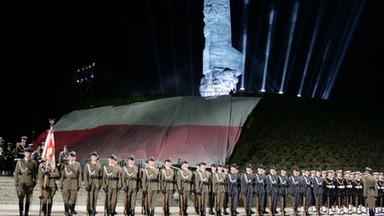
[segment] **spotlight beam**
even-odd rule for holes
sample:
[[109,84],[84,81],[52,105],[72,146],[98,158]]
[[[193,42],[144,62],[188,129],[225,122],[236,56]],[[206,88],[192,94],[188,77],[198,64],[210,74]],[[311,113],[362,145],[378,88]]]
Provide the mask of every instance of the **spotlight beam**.
[[271,7],[271,11],[269,15],[269,20],[268,33],[267,44],[265,54],[265,59],[263,75],[262,86],[261,91],[264,92],[265,92],[265,88],[266,82],[267,73],[269,57],[271,40],[272,31],[274,16],[274,10],[272,5]]

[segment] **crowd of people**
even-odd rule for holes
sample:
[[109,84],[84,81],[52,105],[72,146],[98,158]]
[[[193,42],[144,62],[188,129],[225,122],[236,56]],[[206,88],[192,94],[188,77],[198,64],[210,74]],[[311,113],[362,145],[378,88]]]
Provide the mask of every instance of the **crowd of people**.
[[[28,215],[33,190],[36,185],[41,186],[40,210],[43,215],[51,215],[53,199],[58,189],[62,192],[64,204],[64,211],[66,216],[77,214],[75,206],[79,189],[83,186],[87,193],[86,209],[87,215],[96,215],[97,202],[100,190],[104,192],[105,199],[104,206],[105,215],[117,215],[116,209],[118,202],[122,202],[124,207],[124,215],[134,216],[136,212],[136,200],[138,192],[142,191],[142,215],[154,216],[157,197],[161,196],[162,204],[161,208],[163,215],[170,216],[171,200],[178,200],[179,215],[187,216],[188,208],[193,208],[196,215],[237,215],[238,203],[242,200],[246,216],[254,214],[260,216],[266,214],[273,216],[279,213],[284,216],[288,199],[293,209],[293,216],[300,214],[304,216],[312,214],[358,214],[367,213],[371,216],[383,211],[382,204],[384,193],[384,173],[374,172],[368,166],[364,172],[344,170],[312,170],[295,168],[291,170],[292,174],[287,175],[287,168],[268,167],[261,165],[254,166],[246,165],[244,172],[240,172],[237,164],[226,165],[220,164],[212,164],[208,167],[205,162],[196,163],[196,169],[191,169],[187,160],[178,161],[180,168],[173,166],[171,159],[166,159],[157,167],[155,157],[151,157],[138,166],[133,155],[128,156],[124,165],[119,165],[117,157],[113,154],[108,157],[108,163],[102,164],[99,160],[99,155],[95,151],[90,153],[89,161],[82,166],[77,160],[76,152],[68,150],[67,146],[60,152],[58,164],[52,168],[51,161],[42,158],[40,153],[45,143],[41,143],[35,151],[32,146],[25,147],[22,152],[23,157],[16,161],[12,172],[14,176],[16,189],[19,200],[19,209],[20,215]],[[121,189],[124,193],[124,201],[118,201],[118,194]],[[192,199],[194,206],[188,206]]]

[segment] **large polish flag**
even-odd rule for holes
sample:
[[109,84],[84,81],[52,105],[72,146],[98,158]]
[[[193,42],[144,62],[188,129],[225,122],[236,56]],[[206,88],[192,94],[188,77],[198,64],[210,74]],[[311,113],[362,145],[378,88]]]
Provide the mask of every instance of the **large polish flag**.
[[[146,159],[152,156],[158,161],[162,161],[167,158],[171,158],[174,163],[179,159],[189,161],[191,166],[199,162],[214,163],[225,162],[231,154],[240,136],[242,127],[249,115],[261,99],[260,97],[233,97],[229,95],[212,98],[207,98],[191,96],[174,97],[119,106],[109,106],[73,111],[63,116],[55,125],[55,137],[58,144],[57,148],[62,149],[65,144],[72,150],[76,152],[78,160],[89,159],[90,152],[97,151],[101,159],[107,158],[114,153],[118,158],[126,160],[129,155],[133,155],[138,159]],[[46,131],[34,142],[39,142],[40,137],[45,137]]]

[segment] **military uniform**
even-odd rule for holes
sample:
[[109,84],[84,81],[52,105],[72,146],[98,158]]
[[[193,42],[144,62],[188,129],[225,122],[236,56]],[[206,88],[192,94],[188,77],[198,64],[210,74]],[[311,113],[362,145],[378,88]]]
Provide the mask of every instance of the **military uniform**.
[[[169,167],[165,166],[160,172],[160,188],[162,192],[163,196],[162,199],[162,203],[163,211],[165,216],[169,216],[170,214],[170,203],[173,197],[173,194],[176,188],[175,181],[175,175],[174,170]],[[170,166],[171,160],[167,158],[164,162],[165,164],[169,164]]]
[[353,209],[352,210],[353,202],[353,183],[351,177],[350,179],[350,175],[351,171],[345,171],[344,174],[345,192],[345,207],[347,208],[347,212],[350,214],[351,213]]
[[[16,190],[19,201],[19,212],[22,216],[24,211],[26,216],[28,216],[31,199],[33,192],[33,190],[37,182],[37,165],[36,161],[35,161],[30,158],[25,157],[16,163],[14,175],[15,183]],[[25,149],[25,151],[31,154],[33,150],[29,148]],[[24,197],[25,199],[25,207],[24,204]]]
[[258,168],[258,173],[255,174],[255,179],[254,190],[256,197],[257,195],[258,202],[258,206],[256,206],[257,210],[258,210],[260,215],[267,213],[265,209],[266,205],[266,190],[265,173],[264,175],[265,169],[263,165],[258,165],[257,170]]
[[308,174],[309,173],[308,170],[305,170],[304,173],[302,180],[302,185],[303,201],[302,206],[303,204],[303,214],[309,215],[309,208],[311,204],[312,200],[312,183],[310,178]]
[[[324,185],[324,180],[321,176],[317,174],[314,178],[313,181],[313,191],[315,202],[315,206],[316,212],[320,212],[321,209],[319,208],[323,205],[323,201]],[[319,171],[316,172],[319,173]]]
[[[88,162],[84,165],[83,172],[83,177],[84,181],[85,189],[87,192],[87,198],[86,209],[89,215],[95,215],[96,213],[96,209],[98,197],[98,194],[102,185],[102,181],[103,169],[101,164],[96,158],[96,160],[92,160]],[[98,156],[97,152],[92,152],[91,154],[91,158],[92,156],[97,158]]]
[[286,201],[289,191],[289,178],[286,174],[286,168],[281,168],[281,173],[282,174],[278,175],[279,184],[278,182],[279,188],[280,205],[280,209],[283,215],[284,212],[285,214]]
[[361,212],[363,204],[363,181],[361,178],[361,174],[362,173],[358,172],[354,175],[356,175],[355,179],[353,181],[353,192],[355,199],[355,204],[353,210],[353,211],[359,213],[357,214],[361,214]]
[[301,196],[302,192],[300,180],[299,171],[296,167],[293,171],[294,174],[293,175],[289,177],[289,190],[292,197],[292,204],[293,212],[293,216],[296,216],[298,207],[300,206],[301,200]]
[[277,213],[276,209],[277,205],[278,198],[279,192],[278,177],[275,173],[276,167],[271,167],[270,175],[269,173],[266,177],[266,192],[268,195],[269,204],[269,208],[271,212],[271,215],[276,215]]
[[176,178],[176,182],[179,195],[179,201],[180,215],[187,215],[188,201],[193,188],[193,175],[192,171],[188,169],[188,161],[184,160],[181,164],[181,168],[178,172]]
[[338,214],[343,214],[344,210],[345,202],[344,198],[345,196],[346,187],[345,186],[345,179],[341,176],[342,170],[337,170],[336,172],[338,176],[335,178],[336,188],[336,209]]
[[128,164],[127,166],[123,167],[121,172],[122,180],[122,184],[125,194],[125,202],[124,207],[125,215],[131,216],[135,216],[135,211],[137,192],[139,188],[139,172],[138,168],[134,163],[135,157],[132,155],[128,157],[128,161],[132,161],[132,164]]
[[231,170],[228,174],[227,179],[227,184],[229,200],[228,199],[229,206],[229,210],[231,215],[235,216],[237,215],[237,211],[239,196],[239,194],[241,190],[241,177],[239,173],[238,172],[238,166],[235,164],[231,164],[230,169]]
[[57,165],[58,167],[60,172],[61,172],[65,164],[69,163],[68,162],[69,151],[67,150],[67,146],[64,146],[64,150],[59,153],[59,161],[58,159],[59,163]]
[[252,167],[251,165],[247,165],[246,168],[246,172],[241,175],[241,189],[243,197],[245,211],[245,215],[248,216],[252,215],[251,214],[252,202],[253,195],[255,191],[254,190],[255,180],[255,176],[252,172]]
[[[14,148],[15,157],[18,159],[22,159],[24,156],[24,152],[27,147],[28,149],[28,145],[26,144],[27,136],[22,136],[21,138],[21,142],[17,142],[16,145],[15,150]],[[31,148],[32,150],[34,149],[32,148]]]
[[82,172],[80,163],[75,161],[76,153],[72,151],[72,152],[69,153],[69,157],[75,158],[72,160],[74,161],[69,161],[67,164],[63,165],[63,169],[61,173],[60,184],[60,189],[62,190],[62,194],[64,203],[65,214],[70,216],[74,213],[75,207],[75,202],[77,197],[77,193],[81,186],[82,182]]
[[222,172],[223,166],[222,164],[218,164],[217,167],[218,167],[218,171],[212,175],[212,192],[215,198],[214,202],[215,211],[217,216],[221,216],[222,215],[222,211],[224,208],[224,201],[226,193],[226,187],[227,183],[226,174]]
[[364,196],[366,199],[367,204],[369,211],[369,216],[374,216],[375,214],[375,209],[376,199],[378,196],[378,192],[377,183],[373,176],[371,175],[372,169],[371,169],[367,167],[365,172],[366,176],[364,179],[364,186],[363,188],[364,192]]
[[109,164],[103,166],[103,186],[102,186],[105,193],[105,199],[104,212],[105,210],[108,216],[112,216],[116,214],[116,210],[118,195],[118,191],[121,190],[122,185],[122,181],[120,177],[121,175],[121,167],[116,164],[117,160],[117,158],[115,155],[111,155],[108,160],[109,160]]
[[206,209],[208,205],[210,189],[211,185],[211,173],[205,170],[206,163],[204,162],[200,162],[200,166],[201,170],[196,173],[195,184],[195,188],[197,196],[198,196],[200,213],[202,216],[206,215]]
[[53,170],[49,167],[49,163],[45,162],[41,162],[39,165],[38,172],[38,177],[40,186],[42,191],[40,199],[41,199],[41,206],[40,206],[42,213],[43,211],[44,216],[50,216],[51,214],[52,206],[53,202],[53,198],[56,192],[57,188],[56,180],[59,179],[60,175],[59,171],[55,167]]
[[378,200],[377,198],[378,205],[377,203],[378,208],[378,212],[383,212],[384,208],[383,210],[384,194],[384,184],[383,173],[379,173],[379,179],[377,180],[378,188]]
[[329,170],[327,171],[328,175],[324,180],[325,186],[325,193],[326,203],[328,214],[334,213],[333,212],[332,208],[333,206],[335,201],[336,187],[335,179],[333,175],[334,171],[333,170]]
[[159,169],[155,167],[154,168],[155,161],[156,160],[152,157],[148,159],[148,167],[144,169],[144,171],[142,181],[143,192],[146,194],[146,203],[145,201],[146,209],[146,215],[153,216],[155,211],[156,200],[157,194],[158,194],[160,189],[159,180]]

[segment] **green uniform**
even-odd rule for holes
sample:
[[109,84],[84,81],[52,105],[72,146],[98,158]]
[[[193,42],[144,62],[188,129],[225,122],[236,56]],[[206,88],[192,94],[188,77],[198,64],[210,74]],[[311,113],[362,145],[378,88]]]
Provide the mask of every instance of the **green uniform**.
[[221,210],[224,209],[224,202],[226,190],[226,182],[227,184],[226,174],[222,172],[214,172],[212,178],[212,191],[214,198],[214,205],[217,215],[221,215]]
[[128,165],[124,167],[123,166],[121,175],[122,177],[122,184],[124,189],[125,195],[125,202],[124,209],[126,213],[126,215],[133,215],[135,214],[135,210],[136,202],[137,192],[139,188],[139,171],[137,166],[135,165],[129,166],[131,165]]
[[146,209],[147,213],[147,215],[152,216],[154,215],[156,199],[158,193],[160,188],[159,185],[159,169],[154,167],[148,167],[144,169],[142,179],[142,184],[143,192],[147,194],[146,201],[146,205],[148,208]]
[[211,176],[210,172],[203,170],[205,171],[198,171],[196,172],[195,181],[195,187],[196,193],[198,197],[199,201],[199,208],[202,214],[205,215],[205,214],[209,199],[209,194],[211,190],[210,181],[211,183]]
[[[24,210],[25,210],[25,214],[28,215],[30,203],[33,191],[34,186],[35,187],[37,180],[37,164],[35,160],[23,158],[16,163],[14,176],[16,189],[18,198],[19,200],[19,210],[21,215],[22,215]],[[25,199],[25,209],[24,206],[24,197]]]
[[87,211],[88,213],[93,212],[91,213],[95,214],[96,210],[98,195],[99,192],[102,185],[102,180],[103,170],[102,166],[100,162],[94,162],[90,161],[85,164],[83,171],[83,176],[85,188],[87,192]]
[[46,215],[50,215],[51,213],[53,198],[56,192],[57,188],[56,179],[59,179],[60,175],[58,170],[56,168],[52,171],[45,166],[47,166],[45,162],[41,162],[39,166],[38,171],[38,177],[40,186],[42,191],[41,192],[41,209],[45,216]]
[[108,213],[108,214],[113,213],[115,213],[117,202],[118,196],[118,192],[121,188],[122,186],[122,182],[120,177],[121,175],[121,167],[115,164],[114,165],[110,164],[103,166],[103,190],[106,192],[105,209]]
[[162,169],[161,168],[160,181],[160,187],[163,195],[162,200],[162,202],[164,214],[166,216],[170,215],[170,203],[173,197],[173,194],[175,190],[175,177],[174,170],[170,168],[166,167]]
[[368,205],[369,210],[371,216],[371,211],[375,212],[376,197],[377,199],[378,195],[377,183],[373,176],[369,174],[364,178],[364,182],[363,186],[364,186],[363,190],[364,192],[364,196]]
[[188,203],[190,195],[193,189],[193,174],[191,170],[187,169],[180,169],[177,174],[177,178],[176,183],[177,181],[177,187],[179,194],[179,206],[181,210],[180,212],[184,212],[185,216],[187,211],[188,205]]
[[82,173],[81,166],[79,162],[73,161],[75,162],[69,162],[63,166],[63,170],[61,171],[60,186],[61,191],[62,189],[62,194],[65,207],[65,211],[71,214],[74,212],[75,202],[77,197],[77,193],[81,186],[82,180]]

